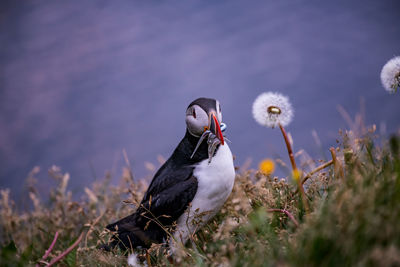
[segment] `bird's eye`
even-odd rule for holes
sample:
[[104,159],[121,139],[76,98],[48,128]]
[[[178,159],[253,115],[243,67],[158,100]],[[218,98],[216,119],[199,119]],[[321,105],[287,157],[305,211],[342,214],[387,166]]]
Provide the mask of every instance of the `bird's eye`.
[[196,113],[194,107],[192,110],[192,115],[195,119],[196,117]]

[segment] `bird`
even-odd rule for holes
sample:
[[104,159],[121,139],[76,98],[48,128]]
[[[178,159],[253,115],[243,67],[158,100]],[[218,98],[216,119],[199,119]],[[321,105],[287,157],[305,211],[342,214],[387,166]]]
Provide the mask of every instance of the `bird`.
[[180,246],[185,244],[195,232],[207,223],[221,208],[231,193],[235,178],[235,172],[232,154],[225,137],[226,124],[222,122],[221,104],[215,99],[202,97],[191,102],[186,110],[186,133],[167,161],[159,169],[154,176],[140,204],[134,213],[106,226],[113,234],[108,244],[104,245],[103,249],[110,250],[117,247],[124,251],[137,248],[147,249],[154,243],[163,243],[170,247],[172,253]]

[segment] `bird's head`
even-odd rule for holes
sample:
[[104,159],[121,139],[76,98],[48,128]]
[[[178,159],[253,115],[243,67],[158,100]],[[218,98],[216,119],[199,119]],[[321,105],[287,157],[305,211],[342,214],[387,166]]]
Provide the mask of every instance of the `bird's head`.
[[226,128],[226,125],[222,121],[222,117],[221,108],[218,100],[207,98],[198,98],[191,103],[188,107],[186,113],[186,119],[187,129],[189,133],[193,136],[200,138],[198,143],[192,155],[192,157],[201,143],[205,138],[208,138],[209,153],[209,157],[211,161],[211,159],[216,147],[220,144],[224,145],[225,141],[224,139],[223,132]]

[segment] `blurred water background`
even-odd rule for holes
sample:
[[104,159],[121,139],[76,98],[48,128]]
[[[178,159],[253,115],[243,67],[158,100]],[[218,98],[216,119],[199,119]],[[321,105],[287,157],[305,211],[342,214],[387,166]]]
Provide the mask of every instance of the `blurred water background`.
[[[360,110],[360,98],[364,99],[367,124],[375,123],[388,134],[398,131],[400,124],[399,95],[390,95],[381,87],[379,76],[383,64],[392,57],[400,54],[400,0],[331,1],[303,0],[278,1],[22,1],[2,0],[0,7],[0,188],[10,187],[15,198],[25,191],[24,180],[35,165],[42,169],[37,175],[39,189],[45,191],[51,183],[46,171],[55,164],[71,175],[69,188],[78,195],[84,186],[102,177],[108,170],[116,183],[124,165],[122,150],[126,150],[136,178],[148,178],[153,173],[145,168],[145,161],[158,166],[157,155],[168,157],[185,133],[185,108],[192,100],[200,96],[213,97],[220,100],[232,151],[236,156],[236,165],[240,165],[252,158],[252,168],[263,158],[279,156],[289,163],[280,131],[262,128],[253,119],[251,113],[252,101],[263,91],[277,91],[289,96],[295,110],[294,121],[286,128],[293,136],[295,150],[304,149],[315,158],[323,158],[329,147],[336,144],[339,129],[348,127],[336,108],[341,104],[352,116]],[[312,130],[318,133],[321,143],[316,142]]]

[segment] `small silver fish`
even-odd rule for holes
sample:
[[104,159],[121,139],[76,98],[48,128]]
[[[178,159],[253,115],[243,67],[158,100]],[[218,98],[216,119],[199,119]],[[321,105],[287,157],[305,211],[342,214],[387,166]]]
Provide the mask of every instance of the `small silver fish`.
[[[197,150],[203,141],[207,138],[208,150],[208,156],[209,160],[208,163],[211,163],[213,157],[216,149],[219,144],[221,144],[221,141],[217,138],[218,137],[209,130],[206,130],[202,135],[199,140],[190,158],[193,158]],[[225,123],[221,123],[221,131],[224,133],[227,127]]]

